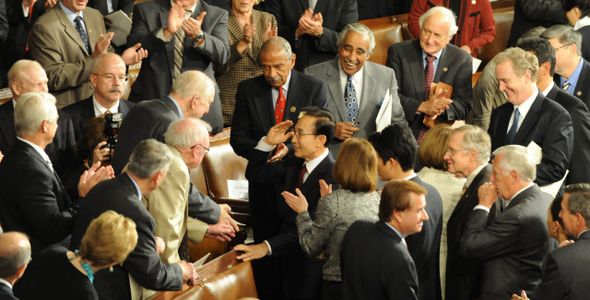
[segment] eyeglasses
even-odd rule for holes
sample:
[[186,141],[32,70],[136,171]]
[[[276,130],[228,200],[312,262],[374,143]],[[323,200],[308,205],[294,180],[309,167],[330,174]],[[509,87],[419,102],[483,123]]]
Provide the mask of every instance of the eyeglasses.
[[301,136],[310,135],[318,135],[315,133],[301,133],[300,131],[296,131],[293,129],[291,129],[291,130],[298,139],[302,138],[301,137]]
[[553,49],[556,51],[562,48],[572,45],[571,42],[570,44],[566,44],[559,47]]
[[210,148],[208,148],[200,144],[196,144],[198,145],[195,145],[190,148],[191,150],[198,146],[205,150],[205,153],[208,153],[210,150]]
[[124,82],[128,80],[128,76],[124,75],[116,75],[111,73],[107,73],[107,74],[100,75],[98,74],[94,74],[92,75],[104,77],[103,78],[104,80],[108,82],[113,82],[116,77],[119,81]]
[[447,152],[451,154],[452,155],[453,155],[458,152],[461,151],[468,151],[472,149],[455,149],[447,148],[446,151]]

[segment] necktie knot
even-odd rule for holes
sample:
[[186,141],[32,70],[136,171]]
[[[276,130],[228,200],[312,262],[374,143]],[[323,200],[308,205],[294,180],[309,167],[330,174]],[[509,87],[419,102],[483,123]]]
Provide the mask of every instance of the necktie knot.
[[436,58],[436,57],[431,55],[427,55],[426,58],[427,62],[430,64],[434,62]]
[[567,81],[566,80],[563,84],[562,89],[564,91],[568,93],[569,93],[568,90],[568,89],[570,86],[572,84]]

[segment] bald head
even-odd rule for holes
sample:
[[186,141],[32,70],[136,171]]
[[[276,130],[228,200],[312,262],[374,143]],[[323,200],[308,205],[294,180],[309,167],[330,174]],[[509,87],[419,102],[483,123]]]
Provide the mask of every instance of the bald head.
[[167,144],[177,149],[181,153],[183,161],[187,166],[189,170],[196,168],[201,163],[209,145],[209,132],[212,128],[207,123],[199,119],[186,119],[178,120],[170,124],[166,133],[165,134],[165,140]]
[[19,232],[7,232],[0,236],[0,277],[12,283],[22,276],[24,269],[29,262],[31,257],[31,246],[27,236]]
[[9,86],[16,102],[20,96],[28,92],[48,92],[48,79],[45,71],[38,62],[30,60],[18,60],[11,68],[8,73]]

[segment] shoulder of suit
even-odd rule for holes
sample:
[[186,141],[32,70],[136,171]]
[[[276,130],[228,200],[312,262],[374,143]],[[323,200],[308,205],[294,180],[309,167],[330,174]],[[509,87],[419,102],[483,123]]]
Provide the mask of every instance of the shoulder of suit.
[[449,43],[446,47],[445,51],[449,51],[448,54],[450,54],[453,59],[462,63],[469,62],[471,63],[472,57],[470,54],[458,47],[454,45]]
[[324,75],[327,69],[328,69],[332,68],[332,64],[333,60],[328,60],[330,61],[327,61],[309,66],[306,69],[307,74],[313,76]]
[[569,114],[565,108],[557,102],[544,96],[543,95],[542,100],[543,98],[542,111],[551,112],[552,112],[552,114]]
[[294,69],[291,70],[293,73],[291,80],[291,83],[293,83],[293,79],[297,76],[297,80],[306,81],[308,81],[301,87],[310,88],[311,88],[310,84],[319,86],[321,87],[325,82],[325,81],[310,75],[305,74]]

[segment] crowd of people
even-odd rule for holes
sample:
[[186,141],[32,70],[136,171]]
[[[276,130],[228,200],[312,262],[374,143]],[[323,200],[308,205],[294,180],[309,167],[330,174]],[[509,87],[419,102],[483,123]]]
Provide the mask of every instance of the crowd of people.
[[[230,127],[230,143],[235,153],[247,160],[248,199],[253,242],[234,246],[239,260],[251,261],[259,299],[384,299],[457,300],[585,299],[590,292],[588,231],[590,224],[590,99],[586,38],[590,6],[589,0],[544,1],[517,0],[509,47],[486,65],[477,84],[472,88],[472,57],[496,36],[490,1],[412,1],[407,27],[416,38],[389,46],[386,66],[369,61],[377,42],[370,28],[358,22],[359,17],[394,13],[391,1],[333,0],[230,0],[228,5],[213,0],[93,1],[64,0],[0,1],[0,39],[14,42],[13,47],[2,47],[1,77],[14,97],[0,107],[0,223],[4,232],[0,237],[0,299],[145,299],[159,291],[179,291],[199,280],[188,247],[207,238],[227,243],[242,229],[231,216],[231,207],[214,201],[191,183],[191,170],[196,169],[210,150],[210,136]],[[133,17],[126,45],[114,44],[113,21],[105,15],[118,10]],[[126,101],[122,99],[129,79],[128,66],[142,62]]]

